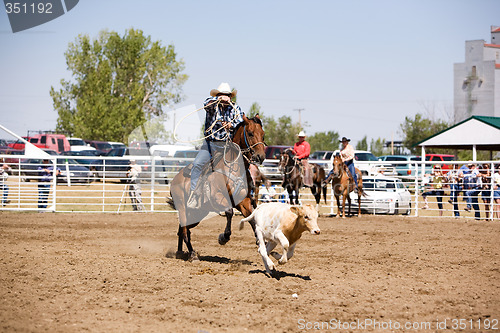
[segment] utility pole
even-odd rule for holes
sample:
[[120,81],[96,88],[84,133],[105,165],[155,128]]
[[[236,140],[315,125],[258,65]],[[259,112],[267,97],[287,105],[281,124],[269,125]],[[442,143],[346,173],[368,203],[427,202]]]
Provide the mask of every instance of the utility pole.
[[294,109],[294,111],[297,111],[299,116],[299,125],[300,129],[302,129],[301,120],[301,113],[304,109],[305,111],[305,108],[296,108],[298,109]]

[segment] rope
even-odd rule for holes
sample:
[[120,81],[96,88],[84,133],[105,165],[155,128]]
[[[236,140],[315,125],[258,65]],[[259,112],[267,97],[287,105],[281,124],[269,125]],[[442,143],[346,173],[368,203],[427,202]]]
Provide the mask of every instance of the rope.
[[[230,167],[236,163],[242,154],[242,152],[239,146],[233,142],[229,140],[227,140],[225,145],[224,148],[223,156],[224,162],[226,166]],[[231,144],[235,146],[238,153],[237,157],[231,162],[230,162],[226,160],[226,152],[228,148]],[[243,156],[245,156],[244,154]]]
[[[224,127],[222,127],[208,135],[205,136],[199,139],[189,140],[182,140],[178,138],[176,134],[178,126],[188,117],[197,112],[206,108],[207,107],[212,105],[216,103],[217,111],[219,111],[220,100],[218,99],[214,101],[185,115],[175,126],[173,135],[175,141],[183,143],[189,143],[200,142],[204,140],[214,134],[222,130],[226,130],[226,135],[223,139],[228,140],[230,132]],[[221,121],[216,119],[209,127],[206,131],[210,132],[217,122]],[[238,114],[235,112],[234,118],[230,120],[230,124],[237,118]],[[229,104],[236,110],[235,104],[230,101],[229,100]]]
[[[291,172],[282,172],[284,176],[286,176],[292,173],[295,169],[298,163],[295,159],[294,161],[294,164],[291,170],[289,171]],[[287,156],[287,159],[290,159],[291,158],[287,155],[289,154],[285,155]],[[287,160],[287,165],[288,163],[288,162]]]

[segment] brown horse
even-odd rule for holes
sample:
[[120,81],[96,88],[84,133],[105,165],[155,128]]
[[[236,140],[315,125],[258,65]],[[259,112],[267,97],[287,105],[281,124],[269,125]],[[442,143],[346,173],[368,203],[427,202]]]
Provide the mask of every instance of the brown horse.
[[[299,204],[299,191],[303,184],[303,177],[300,170],[301,167],[298,161],[294,159],[294,153],[292,149],[286,149],[281,153],[278,167],[283,175],[283,180],[282,187],[286,189],[289,195],[290,200],[290,204]],[[326,205],[326,187],[322,187],[321,184],[325,177],[325,172],[324,168],[316,164],[311,164],[313,175],[313,186],[310,187],[312,193],[315,198],[317,206],[318,208],[321,197],[321,193],[323,188],[323,196]]]
[[[220,212],[224,210],[227,222],[224,232],[219,235],[219,244],[223,245],[229,241],[231,233],[231,224],[234,208],[238,209],[245,218],[252,213],[254,205],[250,192],[253,185],[249,171],[249,162],[260,164],[265,158],[264,132],[258,115],[250,119],[243,115],[244,121],[235,128],[232,142],[227,143],[233,146],[237,145],[238,149],[224,149],[223,156],[217,160],[212,158],[213,162],[209,163],[213,171],[205,177],[200,177],[199,182],[203,182],[203,197],[205,201],[201,208],[195,209],[188,208],[186,204],[190,191],[190,173],[186,167],[180,170],[171,182],[171,194],[174,206],[178,210],[179,224],[177,257],[181,259],[184,255],[182,250],[183,242],[187,245],[190,260],[198,259],[197,255],[192,246],[190,229],[194,227],[211,212]],[[243,163],[235,163],[239,158],[243,154]]]
[[[351,215],[351,200],[349,193],[353,191],[355,187],[355,183],[351,180],[348,169],[347,168],[339,155],[336,155],[333,160],[332,189],[337,201],[338,209],[336,216],[345,218],[345,202],[347,198],[349,206],[348,214]],[[361,216],[361,196],[366,194],[363,192],[362,179],[362,174],[359,169],[355,168],[355,171],[357,175],[358,184],[357,188],[358,198],[358,216]],[[342,211],[340,205],[340,196],[342,196]]]

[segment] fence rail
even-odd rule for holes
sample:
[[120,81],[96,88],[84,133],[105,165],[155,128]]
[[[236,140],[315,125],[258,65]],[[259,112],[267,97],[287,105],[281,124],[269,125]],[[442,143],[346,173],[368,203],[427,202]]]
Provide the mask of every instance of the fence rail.
[[[135,212],[127,182],[127,170],[132,159],[141,167],[139,186],[144,211],[153,212],[176,212],[167,204],[167,199],[170,195],[169,183],[181,167],[193,161],[189,158],[175,159],[170,157],[128,156],[123,158],[115,157],[89,157],[77,156],[80,163],[74,162],[73,157],[59,156],[52,156],[49,165],[61,171],[60,175],[47,183],[38,170],[42,160],[28,156],[0,155],[12,169],[8,177],[0,179],[0,190],[2,197],[2,204],[0,210],[74,212]],[[472,163],[463,161],[451,162],[391,162],[392,172],[396,170],[398,174],[391,178],[399,179],[410,196],[408,209],[401,206],[401,202],[380,201],[362,198],[361,202],[364,213],[378,214],[382,211],[392,213],[408,213],[413,216],[459,216],[469,218],[500,219],[500,192],[494,193],[500,181],[499,171],[500,161],[481,161],[473,163],[480,166],[479,172],[483,174],[481,188],[464,188],[464,182],[459,184],[450,177],[451,163],[456,163],[458,167]],[[274,174],[272,180],[272,194],[265,188],[261,189],[260,201],[286,201],[286,192],[281,186],[281,180]],[[328,186],[327,205],[322,201],[321,213],[334,215],[338,209],[330,186]],[[445,177],[440,184],[434,182],[432,177],[433,165],[442,165]],[[315,203],[314,198],[309,189],[303,188],[300,193],[300,202],[305,203]],[[398,193],[397,184],[395,189],[381,188],[378,193]],[[46,195],[47,207],[40,207],[40,197]],[[387,204],[388,210],[380,210],[381,203]],[[50,188],[43,193],[43,185]],[[353,206],[357,207],[357,200],[353,200]],[[368,175],[374,177],[384,178],[379,175]],[[383,168],[377,171],[383,174]]]

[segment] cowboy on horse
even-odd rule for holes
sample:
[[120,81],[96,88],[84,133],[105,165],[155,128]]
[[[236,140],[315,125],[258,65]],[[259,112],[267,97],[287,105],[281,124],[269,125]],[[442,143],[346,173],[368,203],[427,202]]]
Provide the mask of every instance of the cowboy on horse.
[[239,106],[230,100],[237,95],[237,90],[231,89],[228,83],[221,83],[217,89],[212,89],[210,92],[211,97],[207,98],[204,103],[206,114],[204,129],[205,140],[199,152],[194,160],[191,173],[190,194],[187,203],[187,207],[194,209],[200,207],[200,192],[197,188],[198,181],[207,162],[212,158],[215,151],[223,149],[224,145],[228,139],[231,140],[237,125],[244,121],[243,116],[244,114]]
[[[345,167],[349,172],[350,181],[355,183],[355,188],[359,187],[358,186],[358,182],[357,175],[355,171],[354,161],[355,153],[354,147],[349,143],[351,140],[344,137],[338,142],[342,143],[342,148],[340,151],[340,156],[343,162]],[[329,173],[323,184],[324,187],[330,182],[333,176],[333,168]]]
[[189,260],[196,260],[198,256],[191,243],[191,229],[197,226],[201,221],[212,213],[225,212],[226,226],[223,233],[219,234],[219,244],[224,245],[230,240],[232,218],[234,214],[233,209],[237,209],[246,217],[253,212],[252,199],[250,194],[251,184],[249,169],[249,163],[261,164],[265,157],[264,133],[262,123],[258,115],[249,120],[237,105],[231,102],[230,98],[236,96],[236,91],[230,89],[228,83],[222,83],[218,88],[211,91],[211,97],[205,101],[204,108],[206,112],[205,131],[203,146],[193,163],[181,169],[172,180],[170,188],[171,197],[166,200],[171,206],[177,210],[179,220],[177,258],[184,258],[183,243],[187,246],[189,253]]
[[301,172],[303,176],[303,180],[304,186],[310,187],[313,186],[313,177],[311,172],[311,168],[308,162],[309,157],[311,149],[310,145],[305,139],[306,136],[303,130],[297,135],[298,141],[294,144],[293,151],[296,155],[295,155],[294,159],[300,161],[301,168]]

